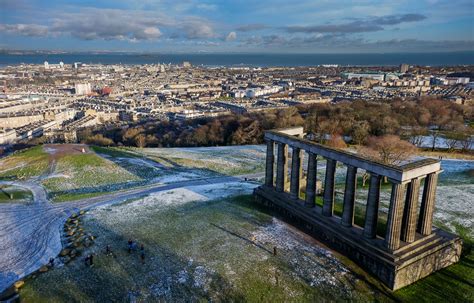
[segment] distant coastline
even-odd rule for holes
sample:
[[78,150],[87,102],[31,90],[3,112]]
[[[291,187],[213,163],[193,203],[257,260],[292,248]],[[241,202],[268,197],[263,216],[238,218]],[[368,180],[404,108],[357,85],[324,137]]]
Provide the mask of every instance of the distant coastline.
[[184,61],[190,61],[193,65],[216,66],[244,66],[257,67],[280,66],[288,67],[307,66],[315,66],[325,64],[333,64],[349,66],[396,66],[402,63],[414,65],[437,66],[474,65],[474,51],[429,53],[377,53],[355,54],[259,54],[248,53],[244,54],[235,53],[223,54],[219,53],[181,54],[128,53],[111,53],[59,52],[11,52],[1,51],[0,56],[0,68],[8,65],[31,64],[41,64],[45,61],[56,63],[63,61],[66,65],[75,62],[80,62],[92,64],[149,64],[166,63],[178,64]]

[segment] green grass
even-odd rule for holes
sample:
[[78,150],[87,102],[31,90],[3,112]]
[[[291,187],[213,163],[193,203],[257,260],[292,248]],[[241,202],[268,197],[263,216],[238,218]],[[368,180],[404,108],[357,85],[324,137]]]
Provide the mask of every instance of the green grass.
[[109,147],[90,146],[90,149],[97,153],[102,154],[108,155],[112,157],[133,158],[141,158],[141,156],[128,150],[123,148]]
[[4,159],[0,160],[0,179],[26,179],[34,176],[38,176],[46,172],[49,164],[49,155],[44,151],[42,146],[36,146],[25,150],[11,155]]
[[0,203],[13,203],[21,201],[21,202],[28,201],[32,201],[33,197],[31,191],[21,188],[13,186],[8,186],[0,185]]
[[200,169],[205,169],[216,173],[228,175],[239,175],[251,173],[260,172],[264,170],[264,163],[239,163],[239,165],[235,165],[235,163],[230,163],[227,165],[220,163],[215,163],[212,158],[210,159],[202,159],[204,160],[181,158],[169,157],[168,159],[177,164],[184,167]]
[[394,293],[397,298],[404,302],[454,302],[458,303],[465,302],[474,302],[474,240],[469,235],[469,230],[459,225],[456,225],[456,232],[463,240],[463,250],[461,258],[459,262],[441,270],[421,280]]
[[119,166],[113,162],[100,157],[96,154],[92,153],[90,154],[81,154],[67,155],[57,159],[56,167],[54,173],[59,176],[46,179],[42,183],[47,190],[51,198],[56,202],[60,202],[96,196],[108,192],[112,192],[116,190],[131,186],[141,179],[127,170]]

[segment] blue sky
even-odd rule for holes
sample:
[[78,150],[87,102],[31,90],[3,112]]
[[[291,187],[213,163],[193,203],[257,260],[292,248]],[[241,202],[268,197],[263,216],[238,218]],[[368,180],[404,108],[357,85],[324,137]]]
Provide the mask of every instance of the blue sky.
[[324,0],[320,1],[266,0],[251,1],[247,0],[228,1],[166,0],[107,1],[75,0],[70,1],[48,0],[0,0],[0,48],[15,49],[36,49],[90,51],[185,52],[248,52],[301,53],[398,52],[455,51],[474,50],[474,0],[401,0],[393,1],[357,0],[350,1]]

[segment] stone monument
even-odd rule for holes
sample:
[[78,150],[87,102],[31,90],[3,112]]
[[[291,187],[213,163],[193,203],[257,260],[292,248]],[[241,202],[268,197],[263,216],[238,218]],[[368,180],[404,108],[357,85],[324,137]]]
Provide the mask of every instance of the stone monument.
[[[267,147],[265,183],[254,191],[256,201],[299,223],[314,236],[334,249],[344,254],[379,279],[392,290],[397,290],[459,260],[462,247],[462,240],[455,235],[434,227],[432,223],[438,176],[441,172],[439,160],[425,159],[399,166],[380,163],[355,154],[321,145],[303,138],[303,127],[269,131],[264,134]],[[354,224],[355,199],[358,170],[365,170],[370,176],[364,224],[360,226]],[[391,191],[390,201],[384,237],[377,235],[377,225],[379,221],[379,212],[381,180],[385,177],[390,181]],[[337,163],[346,165],[346,173],[342,217],[334,216],[335,190],[335,172]],[[317,163],[322,156],[326,165],[322,207],[316,205]],[[305,156],[307,157],[306,178],[306,186],[303,197],[300,187]],[[288,153],[291,148],[291,165],[288,165]],[[421,204],[419,197],[421,192]]]

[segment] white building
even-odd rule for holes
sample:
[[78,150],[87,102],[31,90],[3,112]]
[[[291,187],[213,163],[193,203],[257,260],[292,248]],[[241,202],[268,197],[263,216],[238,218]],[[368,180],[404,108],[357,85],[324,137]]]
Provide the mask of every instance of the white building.
[[49,65],[48,61],[45,61],[44,63],[44,67],[45,69],[49,69]]
[[92,92],[91,88],[91,84],[89,83],[76,83],[75,86],[75,94],[78,95],[86,95],[91,93]]
[[0,145],[4,144],[8,144],[12,143],[16,141],[17,137],[15,130],[11,129],[1,129],[0,127]]

